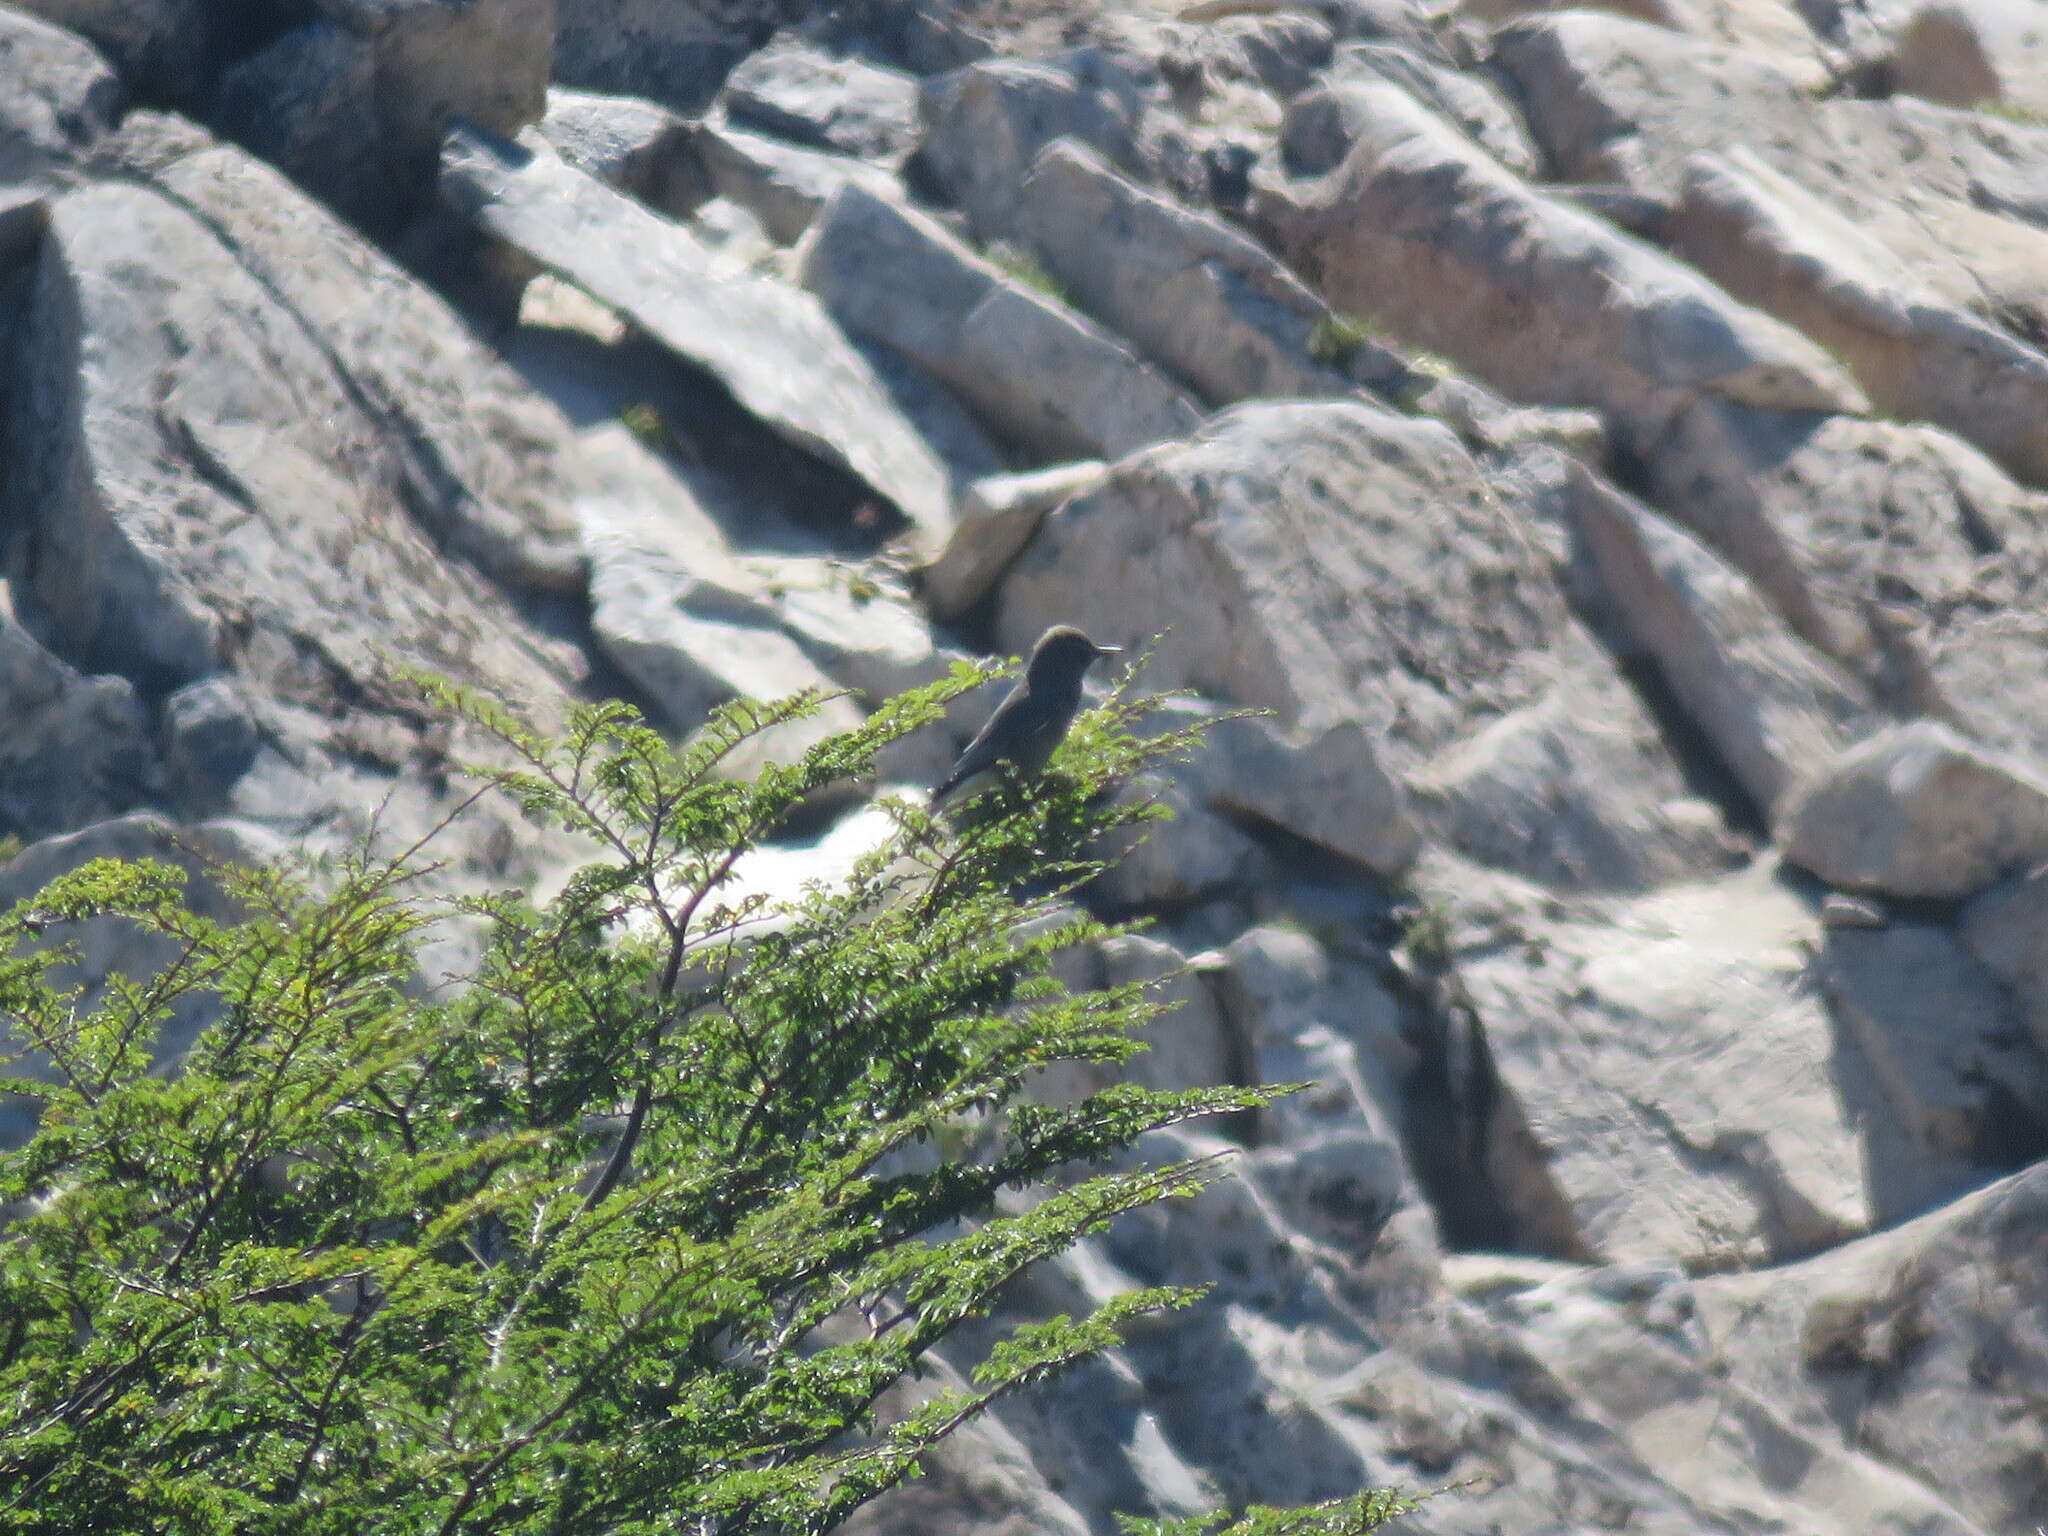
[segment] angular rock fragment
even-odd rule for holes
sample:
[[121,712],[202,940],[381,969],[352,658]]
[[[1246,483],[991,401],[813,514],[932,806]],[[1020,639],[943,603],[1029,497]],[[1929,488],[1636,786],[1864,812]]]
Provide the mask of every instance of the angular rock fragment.
[[[585,539],[591,564],[592,628],[602,648],[653,702],[661,723],[681,734],[698,727],[714,708],[741,696],[771,702],[807,690],[833,692],[832,679],[761,608],[746,601],[737,586],[704,580],[702,551],[677,542],[671,531],[625,508],[601,510],[587,504],[583,508]],[[856,727],[862,715],[852,702],[841,697],[809,719],[778,728],[756,743],[768,756],[786,759],[834,732]]]
[[1335,324],[1327,306],[1253,241],[1213,219],[1135,186],[1077,144],[1060,142],[1042,152],[1023,184],[1012,217],[1012,233],[1069,289],[1078,305],[1194,387],[1211,406],[1254,397],[1341,396],[1356,387],[1316,353],[1320,342],[1326,358],[1335,360],[1327,340]]
[[2048,229],[2040,226],[2048,201],[2048,127],[1946,109],[1904,95],[1881,100],[1821,99],[1783,57],[1768,57],[1623,18],[1574,9],[1502,31],[1493,63],[1510,77],[1557,175],[1576,181],[1616,183],[1669,200],[1677,198],[1689,158],[1739,145],[1856,226],[1940,299],[2028,339],[2048,332]]
[[1124,1080],[1167,1091],[1242,1083],[1246,1067],[1237,1034],[1219,1006],[1210,978],[1171,945],[1144,935],[1123,935],[1062,955],[1061,980],[1074,992],[1099,990],[1139,982],[1147,983],[1150,996],[1168,1009],[1136,1033],[1149,1048],[1121,1068],[1103,1063],[1060,1063],[1035,1078],[1034,1095],[1048,1102],[1072,1102]]
[[118,677],[85,677],[50,653],[16,622],[0,599],[0,753],[0,834],[31,840],[69,831],[128,809],[149,794],[155,775],[143,708],[131,684]]
[[1281,127],[1281,149],[1292,175],[1321,176],[1340,164],[1371,112],[1370,95],[1354,101],[1355,86],[1380,80],[1401,87],[1420,102],[1438,112],[1509,170],[1534,178],[1541,161],[1518,115],[1500,94],[1475,75],[1446,67],[1410,49],[1380,43],[1346,44],[1322,80],[1290,99]]
[[1121,794],[1132,801],[1163,806],[1172,813],[1168,819],[1104,843],[1115,861],[1090,884],[1090,894],[1117,911],[1177,909],[1263,885],[1275,872],[1273,863],[1253,837],[1229,820],[1209,810],[1181,784],[1169,778],[1148,773],[1138,775],[1122,787]]
[[722,81],[748,52],[766,42],[779,25],[799,20],[803,7],[792,0],[713,0],[709,5],[672,0],[558,0],[555,76],[557,83],[586,91],[646,98],[684,115],[699,115],[711,104]]
[[1459,986],[1484,1033],[1486,1086],[1467,1089],[1484,1148],[1479,1167],[1508,1224],[1502,1245],[1595,1262],[1663,1261],[1709,1270],[1780,1261],[1824,1248],[1864,1231],[1918,1194],[1875,1189],[1865,1167],[1865,1142],[1886,1110],[1865,1070],[1845,1064],[1834,1026],[1805,974],[1819,927],[1806,907],[1760,865],[1734,877],[1608,902],[1558,922],[1527,898],[1511,901],[1480,930],[1451,940]]
[[1898,1529],[1969,1533],[2024,1532],[2039,1521],[2039,1468],[2048,1449],[2048,1434],[2031,1405],[2048,1365],[2048,1274],[2039,1261],[2039,1235],[2048,1225],[2048,1165],[2037,1164],[1917,1220],[1790,1267],[1706,1279],[1693,1287],[1702,1334],[1725,1343],[1715,1352],[1726,1381],[1765,1398],[1796,1423],[1841,1425],[1840,1404],[1857,1405],[1844,1430],[1860,1453],[1939,1496],[1939,1512],[1919,1516],[1902,1501]]
[[[1397,1144],[1399,1125],[1398,1083],[1414,1059],[1402,1035],[1399,1003],[1359,966],[1336,958],[1308,935],[1273,927],[1253,927],[1224,947],[1209,981],[1242,1062],[1237,1071],[1257,1082],[1308,1081],[1316,1086],[1260,1111],[1261,1141],[1301,1142],[1337,1131],[1364,1132]],[[1394,1145],[1380,1190],[1386,1210],[1414,1193],[1411,1175]]]
[[628,317],[680,357],[714,375],[743,407],[800,448],[861,481],[909,520],[921,541],[941,542],[950,521],[945,468],[894,405],[872,369],[813,298],[772,280],[729,268],[687,231],[601,185],[554,157],[482,136],[458,133],[450,137],[442,174],[443,189],[479,226]]
[[966,214],[977,239],[986,240],[1007,232],[1012,200],[1041,149],[1058,137],[1071,137],[1093,148],[1115,164],[1136,168],[1143,101],[1132,80],[1098,52],[1084,51],[1067,60],[1074,67],[1002,59],[979,63],[923,83],[919,107],[925,133],[915,161],[920,172]]
[[126,91],[106,60],[80,37],[18,11],[0,9],[0,184],[25,182],[54,169],[75,164],[88,153],[96,139],[112,128],[126,102]]
[[1923,0],[1897,30],[1888,64],[1897,90],[1945,105],[1966,108],[1996,103],[2021,114],[2048,114],[2048,29],[2034,0]]
[[679,220],[691,214],[715,193],[700,157],[698,141],[702,128],[649,101],[554,88],[549,91],[547,113],[538,131],[567,163]]
[[204,93],[230,22],[226,9],[208,0],[19,0],[10,9],[29,12],[89,41],[126,79],[156,94],[191,102]]
[[1964,906],[1957,919],[1957,934],[1972,954],[1988,968],[2009,991],[2016,1002],[2038,1049],[2048,1056],[2048,867],[2037,866],[1976,896]]
[[1866,403],[1851,379],[1816,346],[1780,323],[1738,304],[1686,266],[1525,185],[1392,85],[1361,86],[1360,138],[1341,167],[1317,183],[1263,192],[1253,214],[1279,252],[1338,309],[1373,317],[1402,341],[1441,352],[1467,371],[1517,399],[1600,408],[1640,438],[1653,438],[1673,413],[1696,397],[1711,396],[1783,410],[1860,411]]
[[1668,231],[1674,250],[1743,301],[1790,324],[1823,344],[1853,372],[1877,411],[1903,419],[1936,423],[1979,446],[2018,478],[2048,484],[2048,356],[1919,284],[1887,248],[1739,146],[1722,156],[1697,156],[1685,166],[1681,203]]
[[1683,532],[1574,465],[1570,468],[1570,511],[1581,557],[1596,588],[1587,599],[1611,615],[1630,645],[1655,662],[1658,673],[1766,820],[1774,825],[1788,790],[1843,745],[1877,727],[1878,719],[1853,682],[1795,636],[1744,578]]
[[[1379,804],[1386,773],[1407,783],[1421,828],[1473,857],[1571,886],[1637,886],[1719,862],[1713,818],[1688,795],[1656,730],[1606,657],[1564,608],[1531,511],[1498,502],[1476,463],[1447,429],[1359,403],[1244,404],[1216,417],[1194,441],[1157,448],[1119,463],[1105,484],[1048,515],[1001,585],[994,624],[1002,645],[1021,650],[1050,622],[1074,622],[1107,641],[1143,648],[1159,638],[1147,685],[1193,688],[1214,699],[1275,710],[1282,728],[1317,736],[1344,721],[1360,726],[1356,754],[1332,743],[1330,765],[1354,764],[1326,793],[1362,811]],[[1353,847],[1384,867],[1394,843],[1368,852],[1372,831],[1361,828]]]
[[400,504],[446,547],[512,590],[580,592],[584,573],[560,464],[571,445],[565,421],[491,352],[443,300],[265,167],[230,147],[217,145],[171,159],[152,172],[157,184],[204,220],[241,266],[276,295],[331,355],[351,394],[375,425],[381,451],[394,459]]
[[1787,857],[1834,886],[1911,898],[1953,899],[1973,895],[2011,873],[2030,869],[2048,858],[2048,779],[2031,765],[1981,748],[1939,722],[1919,720],[1888,728],[1813,768],[1785,809],[1781,835]]
[[1005,277],[926,217],[848,184],[835,194],[798,251],[800,279],[847,328],[887,345],[948,386],[996,433],[1017,446],[1047,458],[1113,457],[1192,429],[1200,416],[1195,404],[1113,338],[1061,305]]
[[955,529],[942,553],[919,572],[920,594],[936,614],[947,619],[959,617],[989,593],[1013,559],[1023,549],[1045,515],[1064,501],[1092,490],[1105,476],[1109,467],[1099,460],[1084,460],[1023,474],[994,476],[972,482],[957,508]]
[[378,115],[390,154],[400,166],[431,167],[443,134],[457,120],[493,133],[509,134],[543,117],[555,46],[556,0],[313,0],[313,8],[368,41],[374,50]]
[[[1565,1266],[1539,1283],[1502,1276],[1498,1257],[1454,1256],[1448,1266],[1496,1292],[1480,1302],[1553,1372],[1577,1402],[1616,1426],[1632,1450],[1705,1511],[1738,1508],[1754,1529],[1797,1530],[1804,1536],[1867,1536],[1878,1531],[1940,1536],[1989,1536],[1930,1486],[1888,1464],[1848,1426],[1818,1415],[1794,1414],[1780,1395],[1760,1388],[1747,1371],[1731,1382],[1709,1337],[1700,1299],[1724,1283],[1716,1278],[1693,1280],[1675,1265],[1649,1262],[1598,1267]],[[1829,1265],[1830,1254],[1773,1271],[1790,1277]],[[1767,1447],[1774,1474],[1767,1481],[1757,1476],[1759,1446]]]
[[187,815],[204,815],[219,810],[228,800],[235,784],[253,765],[261,747],[260,726],[242,690],[226,678],[207,678],[176,691],[164,701],[162,712],[163,756],[172,801]]
[[795,245],[837,188],[851,180],[884,200],[903,201],[905,196],[901,181],[879,168],[847,155],[803,148],[739,129],[708,124],[699,128],[696,148],[705,172],[717,193],[751,210],[780,245]]
[[914,76],[852,56],[834,57],[795,37],[785,36],[749,56],[726,78],[721,97],[729,121],[816,148],[892,164],[901,159],[916,142],[918,83]]
[[375,45],[335,21],[321,20],[289,31],[265,48],[222,72],[211,119],[217,130],[272,165],[339,212],[358,221],[374,221],[390,198],[389,172],[376,154],[364,152],[378,141],[382,131],[376,96]]
[[1839,1016],[1858,1041],[1894,1111],[1929,1153],[1958,1155],[1996,1166],[2014,1148],[2048,1144],[2048,1077],[2041,1055],[2025,1037],[2019,1010],[1991,973],[1945,930],[1921,924],[1894,924],[1881,929],[1830,929],[1826,935],[1821,977]]
[[[1984,596],[2026,590],[2048,518],[2048,498],[2017,486],[1983,455],[1947,432],[1909,424],[1756,410],[1705,400],[1679,415],[1646,467],[1650,495],[1665,515],[1681,523],[1747,575],[1805,641],[1859,674],[1867,674],[1877,644],[1867,613],[1872,601],[1906,605],[1945,632],[1982,633]],[[1906,713],[1941,713],[1926,700],[1900,699]],[[2037,707],[2005,712],[2048,720]]]
[[1276,9],[1263,14],[1227,15],[1200,29],[1194,41],[1191,62],[1206,73],[1212,86],[1217,77],[1251,82],[1283,100],[1303,90],[1331,63],[1334,35],[1328,22],[1300,11]]
[[1399,879],[1414,860],[1422,843],[1401,784],[1381,772],[1372,743],[1359,723],[1344,720],[1320,730],[1280,731],[1262,719],[1241,717],[1214,723],[1192,761],[1173,770],[1175,779],[1203,804],[1239,822],[1274,827],[1349,860],[1387,879]]

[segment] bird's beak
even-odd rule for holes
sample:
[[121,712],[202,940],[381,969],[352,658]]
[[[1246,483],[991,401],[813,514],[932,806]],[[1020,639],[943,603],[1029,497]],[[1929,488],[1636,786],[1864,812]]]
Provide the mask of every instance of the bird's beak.
[[1120,646],[1112,645],[1096,644],[1093,649],[1098,656],[1105,656],[1121,654],[1125,648]]

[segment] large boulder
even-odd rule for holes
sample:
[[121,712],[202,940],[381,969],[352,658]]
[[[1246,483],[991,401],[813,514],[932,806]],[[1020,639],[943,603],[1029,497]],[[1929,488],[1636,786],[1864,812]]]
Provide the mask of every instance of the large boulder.
[[1109,466],[1098,460],[1081,460],[1020,474],[1000,474],[978,478],[967,486],[957,508],[955,529],[942,553],[919,571],[920,595],[938,617],[951,620],[966,614],[992,590],[1012,560],[1024,548],[1046,514],[1060,504],[1101,484]]
[[1864,397],[1837,364],[1790,328],[1739,304],[1687,266],[1526,185],[1394,85],[1362,86],[1360,136],[1342,166],[1317,182],[1264,190],[1253,214],[1278,251],[1338,309],[1369,317],[1396,339],[1441,353],[1472,375],[1518,399],[1561,405],[1588,405],[1610,414],[1641,442],[1650,442],[1681,407],[1704,395],[1783,410],[1862,410]]
[[231,147],[200,144],[153,165],[152,177],[166,192],[204,219],[241,267],[267,288],[331,355],[353,399],[373,425],[381,452],[391,456],[396,500],[442,547],[512,591],[580,593],[584,574],[562,468],[571,440],[561,415],[514,374],[434,292],[302,196],[270,169]]
[[[1970,658],[1979,653],[1999,657],[1984,677],[2006,673],[1995,714],[1984,721],[2005,739],[2028,718],[2048,726],[2041,704],[2018,701],[2010,672],[2011,642],[1993,645],[1992,636],[2037,578],[2048,498],[2017,485],[1971,445],[1937,428],[1873,420],[1765,411],[1705,400],[1680,415],[1645,468],[1648,495],[1662,513],[1689,529],[1746,575],[1804,640],[1852,671],[1867,675],[1883,646],[1870,618],[1873,603],[1905,611],[1932,627],[1930,663],[1955,679],[1945,691],[1959,709],[1976,691]],[[1941,713],[1927,698],[1898,698],[1901,713]]]
[[674,218],[685,218],[713,195],[714,190],[699,153],[700,126],[691,124],[662,106],[639,99],[554,88],[549,91],[547,114],[538,126],[540,133],[568,164]]
[[290,31],[222,72],[211,118],[216,130],[270,163],[338,211],[358,222],[374,222],[390,202],[390,177],[382,156],[374,152],[383,132],[378,112],[375,44],[335,21],[322,19]]
[[1904,95],[1880,100],[1820,97],[1785,62],[1664,28],[1584,10],[1570,10],[1506,29],[1498,36],[1492,62],[1510,78],[1557,176],[1620,185],[1675,201],[1690,157],[1741,146],[1891,253],[1890,265],[1941,299],[2025,339],[2048,333],[2048,230],[2040,222],[2048,203],[2048,126],[1941,108]]
[[912,75],[853,56],[833,56],[794,36],[785,36],[746,58],[727,79],[720,98],[728,121],[801,144],[891,164],[900,161],[916,142],[918,83]]
[[1896,89],[1952,107],[1998,106],[2022,117],[2048,114],[2048,30],[2033,0],[1923,0],[1897,30],[1888,64]]
[[[1852,1419],[1797,1413],[1746,1377],[1731,1381],[1702,1316],[1702,1299],[1722,1282],[1691,1279],[1677,1264],[1644,1262],[1598,1266],[1543,1266],[1485,1255],[1454,1255],[1446,1262],[1446,1276],[1549,1369],[1576,1404],[1615,1426],[1630,1448],[1697,1504],[1743,1531],[1795,1531],[1811,1536],[1990,1536],[1931,1485],[1891,1465],[1882,1453],[1863,1444]],[[1776,1271],[1794,1275],[1829,1262],[1825,1256]]]
[[[681,734],[698,727],[713,708],[741,697],[773,701],[805,691],[833,693],[833,680],[778,624],[768,604],[748,601],[736,563],[684,535],[671,523],[625,506],[602,507],[586,501],[581,511],[592,568],[592,631],[605,652],[653,704],[660,723]],[[839,696],[807,720],[774,730],[760,749],[783,759],[860,722],[860,711],[851,700]]]
[[1116,456],[1192,429],[1200,415],[1194,403],[1113,337],[1058,302],[1002,274],[926,216],[848,183],[835,194],[798,250],[799,278],[848,329],[887,345],[947,385],[980,416],[990,431],[1024,451],[1046,459]]
[[[1810,909],[1762,862],[1736,875],[1558,913],[1525,893],[1474,899],[1469,880],[1424,877],[1449,912],[1444,949],[1484,1042],[1454,1092],[1470,1130],[1446,1129],[1473,1148],[1461,1179],[1493,1203],[1488,1244],[1584,1261],[1674,1263],[1692,1271],[1740,1268],[1807,1255],[1922,1209],[1982,1176],[1940,1126],[1903,1116],[1886,1091],[1898,1085],[1918,1113],[1930,1096],[1983,1106],[1987,1088],[1966,1075],[1970,1049],[1988,1057],[2000,1012],[1990,997],[1939,1056],[1899,1068],[1902,1027],[1926,1037],[1958,1021],[1957,1000],[1924,988],[1879,1006],[1916,1009],[1903,1026],[1895,1012],[1857,1032],[1887,1046],[1893,1076],[1946,1073],[1941,1082],[1888,1082],[1854,1033],[1845,1040],[1811,974],[1820,925]],[[1863,971],[1853,985],[1883,987],[1883,971]]]
[[1963,943],[2007,988],[2018,1005],[2038,1049],[2048,1056],[2048,866],[2036,866],[1972,898],[1958,914],[1957,933]]
[[1713,1340],[1718,1380],[1766,1400],[1795,1422],[1837,1426],[1862,1455],[1936,1492],[1952,1515],[1941,1523],[1900,1522],[1894,1529],[1986,1532],[2026,1532],[2041,1521],[2041,1468],[2048,1457],[2048,1432],[2034,1406],[2048,1387],[2048,1271],[2041,1263],[2039,1237],[2048,1221],[2048,1164],[2039,1164],[1908,1224],[1792,1266],[1704,1280],[1692,1288],[1701,1337]]
[[1973,895],[2011,873],[2029,869],[2048,858],[2048,778],[2031,765],[1984,749],[1937,721],[1919,720],[1886,729],[1813,769],[1783,813],[1783,836],[1787,857],[1834,886],[1911,898],[1953,899]]
[[806,148],[728,126],[703,124],[696,134],[696,152],[704,174],[717,194],[752,211],[775,242],[794,246],[839,186],[852,181],[874,196],[893,201],[906,200],[902,182],[882,169],[848,155]]
[[557,0],[312,0],[313,9],[367,41],[374,52],[377,108],[388,154],[401,167],[429,178],[443,133],[458,120],[491,132],[509,134],[543,117],[554,56]]
[[2020,1009],[1992,972],[1946,930],[1926,924],[1896,923],[1884,927],[1836,926],[1828,930],[1819,973],[1838,1018],[1860,1046],[1894,1114],[1908,1127],[1918,1145],[1996,1166],[2048,1142],[2048,1077],[2040,1051],[2026,1037]]
[[619,311],[686,361],[714,375],[740,405],[798,448],[858,481],[907,519],[920,541],[942,542],[949,523],[949,488],[944,466],[891,400],[883,384],[816,299],[798,289],[725,262],[689,232],[569,166],[545,148],[529,149],[484,135],[452,134],[443,159],[442,189],[480,228]]
[[1373,805],[1382,771],[1406,782],[1419,826],[1472,856],[1570,886],[1635,886],[1715,862],[1714,817],[1687,793],[1654,725],[1605,655],[1564,606],[1532,504],[1505,504],[1449,430],[1358,402],[1247,404],[1218,415],[1196,439],[1127,458],[1102,485],[1048,514],[998,590],[994,628],[1004,646],[1021,650],[1050,622],[1076,622],[1098,638],[1154,651],[1146,682],[1275,711],[1283,728],[1317,736],[1340,721],[1357,724],[1358,805]]
[[1342,161],[1372,112],[1370,92],[1356,98],[1356,87],[1381,81],[1397,85],[1444,117],[1509,170],[1534,178],[1542,161],[1516,111],[1483,76],[1451,68],[1413,49],[1381,43],[1353,43],[1343,48],[1323,78],[1288,101],[1281,127],[1280,148],[1292,175],[1317,176],[1332,170]]
[[[55,200],[20,338],[14,404],[18,434],[6,484],[6,516],[16,531],[17,595],[24,623],[76,668],[120,674],[153,696],[226,674],[240,681],[261,712],[263,750],[235,794],[239,812],[351,838],[390,801],[385,827],[402,837],[415,810],[428,827],[447,807],[445,773],[425,767],[440,730],[393,684],[399,667],[421,667],[518,704],[542,719],[558,717],[578,679],[578,661],[523,622],[504,592],[443,551],[407,502],[408,461],[369,381],[357,381],[342,360],[364,333],[330,340],[286,284],[268,280],[194,207],[143,184],[84,186]],[[317,237],[312,211],[259,198],[253,204]],[[365,303],[354,286],[334,299],[344,317]]]

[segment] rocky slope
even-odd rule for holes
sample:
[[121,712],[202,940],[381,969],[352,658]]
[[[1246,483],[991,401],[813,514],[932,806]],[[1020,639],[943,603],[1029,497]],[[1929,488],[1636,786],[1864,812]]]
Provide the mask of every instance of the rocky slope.
[[[1207,1305],[971,1431],[865,1529],[1109,1533],[1114,1514],[1462,1483],[1405,1524],[1419,1532],[2025,1536],[2048,1516],[2048,117],[2048,9],[2034,0],[1615,0],[1610,11],[1523,0],[846,0],[249,0],[18,0],[0,5],[1,833],[28,844],[0,873],[5,900],[96,853],[249,854],[417,836],[453,804],[444,730],[390,685],[396,665],[427,666],[547,716],[581,697],[624,695],[680,734],[730,696],[847,686],[826,727],[972,650],[1018,651],[1052,621],[1155,652],[1148,680],[1267,716],[1230,722],[1164,792],[1183,814],[1090,898],[1157,924],[1090,957],[1090,983],[1165,978],[1149,1081],[1310,1080],[1310,1092],[1153,1152],[1240,1145],[1241,1180],[1115,1227],[1012,1298],[1020,1316],[1159,1281],[1212,1284]],[[487,803],[449,835],[445,879],[544,884],[570,854]],[[150,957],[110,929],[81,953],[85,981]],[[926,783],[977,721],[894,765]]]

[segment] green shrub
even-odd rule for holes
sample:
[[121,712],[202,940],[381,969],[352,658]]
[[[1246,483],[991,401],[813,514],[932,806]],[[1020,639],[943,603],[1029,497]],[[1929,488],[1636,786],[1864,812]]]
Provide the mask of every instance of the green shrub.
[[[972,1372],[971,1387],[878,1426],[875,1399],[1024,1268],[1138,1205],[1200,1189],[1217,1167],[1102,1165],[1149,1128],[1266,1102],[1263,1090],[1153,1092],[1122,1085],[1058,1109],[1021,1096],[1033,1069],[1062,1060],[1123,1061],[1154,1006],[1136,986],[1071,996],[1051,978],[1054,955],[1112,931],[1095,922],[1036,923],[1097,870],[1086,850],[1150,812],[1099,791],[1192,737],[1140,743],[1127,730],[1145,703],[1122,697],[1085,717],[1040,784],[999,786],[940,821],[893,801],[894,835],[847,880],[776,903],[733,893],[739,861],[823,786],[872,774],[876,754],[988,675],[964,666],[949,680],[890,702],[866,724],[744,782],[719,776],[732,753],[818,701],[728,707],[694,743],[677,750],[616,704],[587,708],[551,741],[484,701],[434,690],[498,748],[484,781],[603,851],[548,902],[510,891],[457,902],[489,935],[471,985],[430,1004],[413,995],[416,949],[438,910],[409,891],[427,851],[325,871],[220,870],[242,920],[208,922],[186,905],[181,872],[148,862],[87,864],[0,919],[0,1013],[51,1078],[0,1083],[40,1101],[39,1133],[1,1161],[0,1530],[58,1532],[822,1532],[914,1471],[918,1456],[989,1404],[1112,1342],[1126,1320],[1189,1302],[1187,1291],[1140,1290],[1085,1316],[1017,1328]],[[174,958],[157,975],[114,980],[91,1007],[53,971],[74,925],[111,914],[162,937]],[[174,1074],[152,1071],[152,1045],[173,1004],[197,993],[217,1014]],[[1022,1212],[995,1206],[999,1189],[1037,1185],[1044,1197]]]
[[987,259],[1007,277],[1064,306],[1076,308],[1071,288],[1042,264],[1033,253],[1004,241],[997,241],[986,250]]

